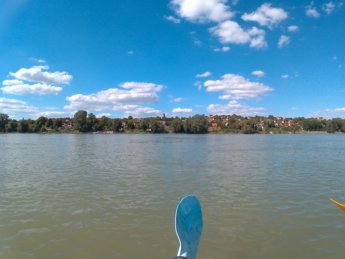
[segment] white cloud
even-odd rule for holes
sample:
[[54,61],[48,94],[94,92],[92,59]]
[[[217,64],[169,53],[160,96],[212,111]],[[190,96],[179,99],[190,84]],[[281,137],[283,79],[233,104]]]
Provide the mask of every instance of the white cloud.
[[132,116],[136,118],[153,117],[162,116],[163,112],[159,110],[149,107],[145,107],[137,106],[137,107],[131,110],[128,110],[124,112],[124,117]]
[[56,118],[62,118],[71,117],[71,113],[66,112],[52,111],[42,111],[44,112],[39,112],[35,114],[36,119],[37,118],[39,117]]
[[23,84],[23,81],[15,79],[10,79],[12,80],[4,80],[2,84],[4,85],[2,86],[9,86]]
[[30,58],[31,60],[35,62],[39,63],[43,64],[41,63],[46,63],[46,60],[38,58]]
[[47,66],[34,66],[30,68],[22,68],[14,73],[10,72],[9,75],[15,79],[4,80],[2,83],[4,85],[1,89],[4,93],[18,95],[36,94],[40,95],[57,94],[64,88],[60,87],[53,84],[61,84],[68,85],[72,79],[72,76],[66,72],[53,72],[43,71],[50,68]]
[[15,79],[24,80],[31,82],[37,82],[45,84],[63,84],[68,85],[72,79],[72,76],[66,72],[54,72],[42,71],[49,69],[49,67],[45,65],[43,66],[34,66],[30,68],[22,68],[17,71],[18,72],[12,73],[11,71],[10,75],[14,77]]
[[287,12],[283,10],[285,9],[279,8],[271,7],[271,4],[267,3],[263,3],[255,12],[249,13],[244,13],[241,18],[245,21],[253,21],[258,23],[262,26],[266,26],[270,28],[271,28],[279,23],[284,20],[288,18]]
[[202,78],[209,77],[213,74],[211,72],[207,71],[206,72],[199,74],[196,75],[196,78]]
[[299,29],[299,27],[295,25],[290,25],[292,26],[288,26],[288,32],[297,32]]
[[120,85],[121,88],[112,88],[105,90],[100,91],[96,93],[88,95],[78,94],[71,96],[65,99],[71,103],[64,108],[66,109],[77,110],[81,109],[88,110],[92,110],[99,111],[107,109],[115,109],[119,106],[124,106],[125,104],[150,103],[154,102],[159,100],[157,93],[163,89],[163,86],[158,84],[142,82],[125,82]]
[[256,98],[269,92],[273,90],[273,89],[259,82],[252,82],[243,77],[239,75],[231,74],[224,74],[220,80],[207,80],[204,84],[208,92],[224,92],[220,99],[249,99]]
[[248,116],[261,115],[265,108],[259,107],[252,107],[242,104],[241,104],[235,100],[231,100],[228,104],[223,105],[219,104],[210,104],[207,108],[207,112],[211,114],[215,114],[224,115],[234,114],[244,116]]
[[281,78],[284,79],[288,79],[289,77],[289,75],[288,74],[285,74],[281,75]]
[[171,5],[175,12],[181,17],[193,22],[219,22],[230,18],[234,15],[229,9],[229,8],[226,4],[226,0],[171,0]]
[[290,41],[290,37],[285,35],[281,35],[281,37],[279,39],[278,43],[278,47],[281,48],[285,46],[289,45]]
[[341,108],[329,108],[319,111],[315,111],[317,112],[312,113],[312,117],[316,117],[333,118],[340,117],[344,118],[345,116],[345,108],[343,107],[339,107]]
[[196,86],[200,92],[202,89],[202,83],[200,81],[196,81],[194,84],[194,86]]
[[265,72],[260,70],[255,70],[254,72],[253,70],[251,74],[257,77],[263,77],[265,74]]
[[176,24],[178,24],[182,21],[181,20],[173,16],[164,16],[164,17],[166,20]]
[[55,86],[44,84],[39,83],[35,84],[30,84],[20,83],[18,84],[14,84],[5,86],[1,88],[2,91],[7,94],[20,95],[34,94],[41,95],[58,94],[64,88],[57,86]]
[[327,15],[329,15],[335,10],[336,6],[331,0],[330,2],[323,4],[322,9],[325,13],[326,12]]
[[172,111],[172,113],[176,113],[174,114],[181,113],[192,113],[192,109],[190,108],[174,108]]
[[217,36],[222,44],[227,44],[231,43],[234,44],[245,44],[249,43],[250,47],[257,48],[263,48],[267,46],[265,39],[265,31],[261,29],[254,27],[248,30],[244,30],[239,24],[233,21],[226,21],[221,23],[214,27],[210,28],[210,32]]
[[308,7],[307,5],[305,12],[308,17],[317,18],[321,17],[320,16],[320,14],[314,5],[314,4],[312,1],[311,3]]
[[33,114],[38,112],[38,109],[35,107],[29,105],[25,102],[20,100],[15,99],[3,98],[0,97],[0,112],[3,113],[7,114],[11,116],[15,117],[16,114],[21,113],[29,114]]
[[220,48],[214,48],[213,50],[216,52],[226,52],[230,51],[230,47],[228,46],[224,46]]
[[183,101],[185,99],[181,97],[176,97],[178,98],[171,98],[171,102],[174,103],[178,103]]
[[99,113],[101,114],[97,114],[96,117],[99,118],[106,117],[110,117],[113,115],[110,113]]

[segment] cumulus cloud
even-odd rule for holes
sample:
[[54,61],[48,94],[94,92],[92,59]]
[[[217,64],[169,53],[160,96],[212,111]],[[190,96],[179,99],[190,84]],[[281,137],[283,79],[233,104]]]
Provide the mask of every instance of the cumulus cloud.
[[99,113],[101,114],[97,114],[96,117],[99,118],[106,117],[110,117],[113,115],[110,113]]
[[233,99],[237,100],[240,99],[248,99],[257,98],[273,90],[271,88],[259,82],[253,82],[239,75],[231,74],[224,74],[220,80],[209,80],[204,83],[205,88],[209,92],[221,92],[224,94],[219,98],[224,100]]
[[163,89],[163,86],[158,84],[142,82],[125,82],[120,85],[120,88],[112,88],[105,90],[100,91],[96,93],[88,95],[78,94],[71,96],[65,99],[71,103],[65,107],[65,109],[78,110],[80,109],[89,110],[101,111],[107,109],[116,109],[127,104],[150,103],[154,102],[159,100],[157,93]]
[[260,70],[255,70],[254,72],[253,70],[251,74],[254,76],[259,77],[263,77],[265,74],[265,72]]
[[7,98],[0,98],[0,112],[7,114],[11,116],[14,116],[19,113],[32,114],[39,112],[37,111],[39,110],[35,107],[29,105],[25,102],[20,100]]
[[308,17],[315,18],[319,18],[320,16],[320,14],[314,5],[314,4],[312,1],[311,3],[308,7],[307,5],[305,12]]
[[213,74],[211,72],[207,71],[206,72],[199,74],[196,75],[196,78],[202,78],[209,77]]
[[3,86],[1,89],[4,93],[18,95],[36,94],[40,95],[57,94],[64,89],[60,86],[56,86],[56,84],[68,85],[72,79],[72,76],[66,72],[54,72],[44,71],[50,68],[46,66],[34,66],[30,68],[22,68],[15,72],[14,73],[10,72],[9,75],[14,79],[6,80],[2,82]]
[[230,102],[224,105],[218,104],[210,104],[207,108],[207,112],[211,114],[216,114],[223,115],[234,114],[244,116],[248,116],[261,115],[265,109],[266,108],[258,107],[252,107],[242,104],[235,100],[231,100]]
[[153,117],[162,116],[163,112],[159,110],[150,107],[146,107],[138,106],[134,108],[129,110],[124,111],[124,116],[126,117],[131,116],[136,118]]
[[213,50],[216,52],[226,52],[230,51],[230,47],[228,46],[224,46],[220,48],[214,48]]
[[192,113],[192,109],[190,108],[174,108],[172,111],[172,113],[178,114],[183,113]]
[[245,21],[251,21],[259,23],[262,26],[266,26],[270,28],[278,24],[282,21],[288,18],[288,13],[284,10],[285,9],[272,7],[270,3],[264,3],[255,11],[251,13],[244,13],[241,18]]
[[39,83],[35,84],[26,84],[22,82],[22,83],[17,84],[13,84],[2,87],[1,89],[4,93],[16,95],[21,95],[34,94],[41,95],[58,94],[63,89],[62,87],[44,84]]
[[312,113],[312,117],[321,117],[328,118],[345,117],[345,108],[343,107],[339,107],[341,108],[329,108]]
[[327,15],[329,15],[335,10],[336,6],[331,0],[330,2],[323,4],[322,9],[325,13],[326,12]]
[[281,35],[281,37],[279,39],[278,43],[278,47],[281,48],[288,45],[290,42],[290,37],[289,37],[285,35]]
[[288,74],[285,74],[281,75],[281,78],[284,79],[288,79],[289,77],[289,75]]
[[36,119],[37,118],[39,117],[56,118],[62,118],[71,117],[72,114],[67,112],[53,111],[41,111],[43,112],[39,112],[35,114]]
[[288,32],[297,32],[299,29],[299,27],[295,25],[291,25],[289,26],[288,27]]
[[37,82],[45,84],[63,84],[68,85],[72,79],[72,76],[66,72],[53,72],[43,71],[49,69],[49,67],[45,65],[43,66],[34,66],[30,68],[22,68],[17,71],[18,72],[12,73],[11,71],[10,75],[19,80],[25,80],[31,82]]
[[176,24],[178,24],[182,21],[181,20],[173,16],[164,16],[164,17],[166,20]]
[[202,23],[207,22],[219,22],[230,18],[234,15],[229,9],[229,8],[226,4],[226,0],[171,0],[171,5],[177,15],[188,20],[192,22],[198,22]]
[[265,40],[265,31],[256,27],[252,27],[251,29],[247,30],[243,29],[237,22],[231,21],[227,21],[220,23],[216,26],[209,29],[210,32],[219,38],[220,42],[224,44],[249,44],[253,48],[263,48],[267,47],[267,43]]

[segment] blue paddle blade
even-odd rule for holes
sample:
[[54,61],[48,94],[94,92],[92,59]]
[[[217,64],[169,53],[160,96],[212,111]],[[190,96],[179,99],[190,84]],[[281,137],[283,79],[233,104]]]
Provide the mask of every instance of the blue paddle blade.
[[176,209],[175,224],[175,228],[177,236],[179,240],[180,245],[179,250],[177,256],[183,256],[189,259],[195,259],[196,257],[197,251],[203,228],[203,223],[201,207],[197,197],[191,195],[183,198],[178,205]]

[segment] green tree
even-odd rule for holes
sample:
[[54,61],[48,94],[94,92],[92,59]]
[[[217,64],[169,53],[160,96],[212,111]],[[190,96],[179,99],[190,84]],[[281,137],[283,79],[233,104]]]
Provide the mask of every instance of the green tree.
[[78,110],[74,115],[73,124],[74,122],[74,129],[80,132],[86,132],[88,131],[87,118],[87,112],[83,110]]
[[95,131],[97,126],[97,120],[96,116],[92,113],[90,113],[87,117],[86,122],[87,120],[87,131]]
[[6,132],[17,132],[17,130],[18,124],[16,120],[9,120],[9,121],[6,126]]
[[6,130],[6,126],[9,121],[9,116],[6,114],[0,113],[0,132],[5,132]]
[[18,130],[18,132],[23,133],[28,133],[29,131],[29,124],[27,120],[23,119],[19,121]]

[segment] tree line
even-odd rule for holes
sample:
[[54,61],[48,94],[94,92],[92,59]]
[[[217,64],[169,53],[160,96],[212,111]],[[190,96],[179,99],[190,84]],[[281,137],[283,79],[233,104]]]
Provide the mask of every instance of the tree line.
[[6,114],[0,113],[0,133],[7,133],[15,132],[22,133],[90,133],[94,132],[99,133],[183,133],[193,134],[216,133],[240,133],[249,134],[260,133],[264,134],[271,133],[292,133],[315,132],[326,132],[330,133],[345,132],[345,119],[339,118],[326,119],[322,118],[306,118],[302,117],[294,118],[288,118],[276,117],[272,115],[264,116],[247,117],[235,115],[215,115],[211,116],[201,115],[195,115],[191,117],[164,117],[138,118],[134,118],[130,116],[127,118],[111,118],[104,116],[98,118],[92,113],[87,113],[84,109],[76,112],[72,118],[54,118],[40,117],[35,120],[31,119],[22,119],[20,120],[12,119]]

